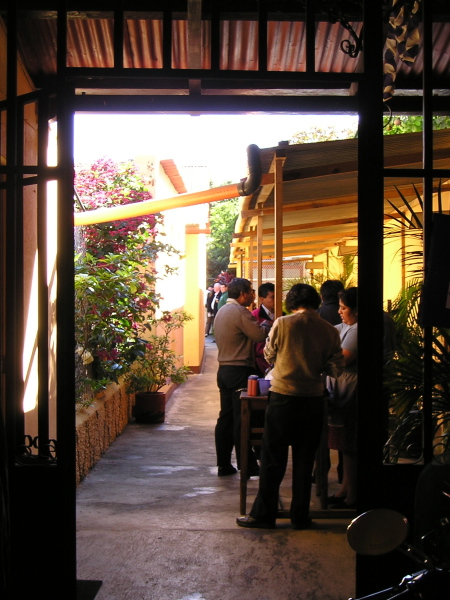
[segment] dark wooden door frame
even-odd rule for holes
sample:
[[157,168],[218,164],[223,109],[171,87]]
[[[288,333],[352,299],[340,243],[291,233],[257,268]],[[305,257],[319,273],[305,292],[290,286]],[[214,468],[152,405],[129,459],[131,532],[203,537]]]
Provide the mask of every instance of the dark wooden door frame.
[[[84,110],[95,105],[100,109],[101,97],[73,97],[78,75],[66,66],[66,12],[58,12],[58,68],[55,92],[59,142],[58,167],[51,174],[39,160],[34,175],[42,183],[54,177],[59,181],[58,222],[58,292],[57,296],[58,356],[57,379],[58,415],[58,464],[42,468],[25,468],[17,462],[17,434],[23,435],[17,410],[19,378],[17,368],[23,336],[23,320],[21,316],[21,259],[20,255],[21,197],[25,168],[17,159],[20,153],[17,145],[21,130],[19,109],[21,101],[13,92],[7,96],[8,130],[18,132],[17,136],[8,135],[7,165],[0,171],[6,178],[8,238],[12,243],[6,262],[8,282],[13,281],[11,294],[6,296],[7,311],[12,323],[5,328],[5,338],[17,340],[5,365],[5,396],[2,402],[8,429],[12,422],[14,434],[8,436],[9,464],[13,531],[17,526],[23,508],[36,499],[34,489],[45,488],[53,506],[43,501],[38,508],[45,529],[34,529],[31,521],[19,530],[22,537],[29,535],[43,552],[47,552],[46,537],[51,532],[51,554],[59,563],[51,565],[50,574],[32,564],[24,564],[22,575],[32,579],[31,572],[36,575],[43,590],[48,591],[54,572],[65,582],[64,597],[74,600],[76,595],[75,522],[75,426],[71,400],[74,396],[73,366],[73,253],[72,230],[73,115],[75,110]],[[418,464],[411,468],[382,466],[382,422],[384,418],[380,407],[382,372],[382,297],[383,275],[382,244],[383,180],[390,174],[383,166],[382,115],[381,91],[382,85],[382,8],[371,0],[364,0],[365,39],[364,72],[357,75],[359,95],[346,103],[359,113],[359,285],[361,310],[359,328],[360,352],[359,471],[360,509],[365,510],[384,503],[387,487],[394,498],[407,483],[411,494],[421,468]],[[224,112],[263,110],[309,110],[311,100],[302,98],[259,98],[239,97],[226,99],[227,110],[221,100],[204,97],[187,96],[166,98],[155,97],[152,109],[195,111],[212,109]],[[432,167],[432,145],[431,116],[440,99],[433,101],[430,75],[431,43],[430,17],[424,5],[425,35],[424,83],[423,100],[413,99],[410,106],[420,107],[425,117],[424,140],[424,168],[419,176],[423,176],[426,201],[429,205],[433,179],[437,174]],[[13,6],[8,12],[8,90],[15,89],[17,76],[15,61],[17,55],[16,28],[17,13]],[[374,563],[358,558],[356,575],[358,594],[370,592],[379,581],[370,581],[370,573],[377,573]],[[147,100],[118,97],[109,97],[107,111],[128,105],[144,112]],[[426,345],[425,372],[428,387],[426,393],[430,399],[431,350]],[[425,433],[425,458],[430,460],[430,432]],[[128,77],[122,65],[112,77]],[[187,70],[185,77],[195,80],[198,70]],[[120,44],[120,28],[116,26],[117,39]],[[19,561],[19,555],[12,553],[13,562]],[[123,17],[123,11],[116,11],[116,17]],[[119,60],[121,54],[118,48],[115,53]],[[42,428],[47,419],[42,415]],[[429,399],[425,411],[429,411]]]

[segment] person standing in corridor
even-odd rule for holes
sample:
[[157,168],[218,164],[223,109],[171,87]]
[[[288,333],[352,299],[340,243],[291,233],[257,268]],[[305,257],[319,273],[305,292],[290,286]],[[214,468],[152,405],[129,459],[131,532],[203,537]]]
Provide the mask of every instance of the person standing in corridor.
[[205,329],[205,338],[214,331],[214,320],[218,310],[218,306],[221,295],[220,285],[217,281],[213,287],[212,291],[208,294],[206,303],[205,305],[207,313],[207,319]]
[[[253,303],[255,293],[249,280],[235,277],[228,285],[228,301],[218,312],[215,319],[215,337],[218,349],[218,363],[217,383],[220,393],[220,411],[215,430],[215,441],[219,476],[230,475],[238,472],[230,461],[234,445],[238,469],[240,468],[240,435],[241,411],[240,390],[247,388],[248,377],[257,373],[255,363],[254,344],[263,340],[267,337],[271,324],[266,321],[259,323],[247,308]],[[259,474],[259,467],[254,452],[250,449],[249,460],[249,475]]]
[[327,280],[321,285],[320,292],[322,302],[318,310],[321,317],[333,325],[341,324],[341,318],[339,312],[339,302],[338,293],[344,289],[342,282],[338,280]]
[[345,366],[338,330],[320,317],[317,312],[320,302],[320,295],[312,286],[305,284],[295,284],[287,294],[285,305],[290,314],[278,318],[274,323],[265,346],[265,356],[267,361],[274,364],[269,403],[266,414],[261,453],[261,469],[258,493],[249,515],[236,518],[240,527],[257,528],[274,528],[278,511],[279,488],[286,470],[289,445],[292,449],[292,499],[290,513],[292,525],[295,529],[306,529],[312,524],[309,515],[311,491],[311,477],[315,456],[320,440],[324,416],[324,373],[338,378]]
[[[274,311],[275,301],[275,287],[273,283],[269,282],[260,285],[258,291],[259,307],[252,311],[253,316],[259,321],[257,322],[268,321],[272,324],[275,319]],[[255,344],[255,358],[260,377],[264,377],[270,366],[264,358],[264,352],[265,340]]]

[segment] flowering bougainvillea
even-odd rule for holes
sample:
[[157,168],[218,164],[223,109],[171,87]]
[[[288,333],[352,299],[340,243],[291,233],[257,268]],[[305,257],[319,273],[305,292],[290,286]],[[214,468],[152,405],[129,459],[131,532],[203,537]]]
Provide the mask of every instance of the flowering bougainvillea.
[[[90,388],[99,389],[127,372],[134,360],[145,351],[145,341],[141,338],[147,319],[153,315],[159,306],[160,298],[155,290],[156,280],[172,273],[173,269],[166,267],[164,273],[157,273],[154,266],[155,260],[160,252],[175,253],[176,249],[158,239],[164,235],[160,230],[163,221],[161,213],[124,220],[85,226],[79,236],[75,258],[76,324],[76,354],[82,371],[90,370],[89,374],[78,379],[89,383]],[[77,169],[75,177],[75,210],[89,210],[152,199],[148,186],[132,162],[120,163],[105,158],[95,162],[89,169]]]
[[[116,163],[110,159],[105,158],[97,161],[88,169],[79,168],[76,172],[75,186],[77,197],[78,210],[89,210],[150,200],[152,196],[148,189],[149,185],[145,182],[132,162]],[[140,248],[149,238],[156,236],[158,226],[163,222],[160,214],[156,214],[84,227],[83,233],[85,240],[86,246],[93,255],[101,257],[109,253],[116,253],[136,247]],[[148,250],[156,255],[158,250],[158,244],[154,243]]]

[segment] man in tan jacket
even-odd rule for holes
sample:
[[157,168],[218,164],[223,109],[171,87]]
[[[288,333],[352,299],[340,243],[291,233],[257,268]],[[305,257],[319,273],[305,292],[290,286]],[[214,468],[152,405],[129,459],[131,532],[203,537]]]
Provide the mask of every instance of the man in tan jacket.
[[[215,337],[218,349],[218,358],[219,366],[217,376],[217,383],[220,393],[220,411],[215,430],[215,438],[218,472],[218,476],[231,475],[237,472],[231,462],[231,456],[234,445],[238,469],[240,465],[240,417],[241,411],[240,390],[247,388],[248,376],[258,373],[255,365],[254,344],[266,339],[271,325],[266,322],[258,323],[247,307],[253,304],[255,293],[249,280],[241,278],[235,278],[228,286],[228,301],[218,312],[215,319]],[[259,469],[254,452],[249,454],[249,475],[255,475],[259,473]]]

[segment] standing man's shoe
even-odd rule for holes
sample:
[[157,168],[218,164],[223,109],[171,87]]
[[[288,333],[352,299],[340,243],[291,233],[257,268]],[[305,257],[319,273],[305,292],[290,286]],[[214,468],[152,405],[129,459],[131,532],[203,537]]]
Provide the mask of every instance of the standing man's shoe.
[[237,469],[230,464],[231,465],[229,465],[225,467],[218,467],[218,476],[226,476],[233,475],[237,473]]
[[238,517],[236,520],[237,525],[241,527],[248,528],[275,529],[275,524],[261,522],[254,518],[250,516],[244,516],[242,517]]
[[303,530],[310,529],[314,527],[314,525],[313,521],[309,518],[299,522],[292,522],[292,528],[296,530]]

